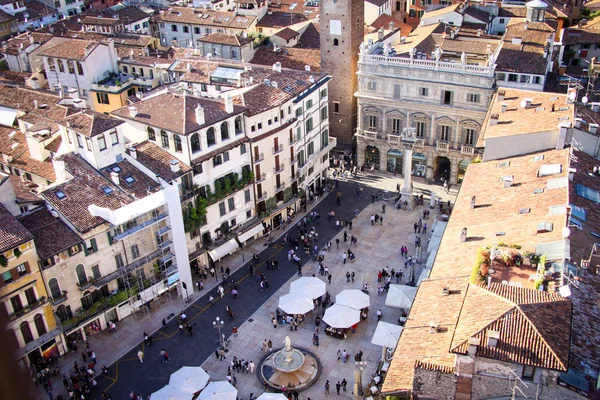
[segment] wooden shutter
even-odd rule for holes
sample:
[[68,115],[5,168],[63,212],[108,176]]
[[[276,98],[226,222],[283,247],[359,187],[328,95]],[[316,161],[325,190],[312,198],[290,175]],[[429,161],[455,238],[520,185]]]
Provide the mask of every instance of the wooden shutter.
[[17,281],[15,280],[19,279],[19,274],[16,268],[14,268],[10,270],[10,271],[13,281]]
[[27,273],[31,273],[31,271],[30,266],[28,262],[25,262],[24,265]]
[[97,246],[96,239],[94,238],[90,240],[92,247],[94,251],[94,253],[98,251]]
[[108,232],[107,233],[107,234],[109,245],[112,245],[113,243],[113,239],[110,231]]

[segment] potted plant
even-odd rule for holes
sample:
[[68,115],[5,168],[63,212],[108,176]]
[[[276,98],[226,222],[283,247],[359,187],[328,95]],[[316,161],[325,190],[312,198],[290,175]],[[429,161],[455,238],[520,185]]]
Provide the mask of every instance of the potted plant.
[[513,257],[513,261],[516,266],[520,266],[522,262],[522,257],[520,253],[514,252]]
[[531,266],[536,268],[540,261],[540,255],[535,253],[526,253],[526,257],[528,257],[530,262],[530,264]]
[[5,267],[8,265],[8,261],[5,255],[3,254],[1,255],[0,256],[0,266]]
[[23,253],[19,250],[21,249],[15,248],[14,251],[14,255],[18,260],[22,254]]

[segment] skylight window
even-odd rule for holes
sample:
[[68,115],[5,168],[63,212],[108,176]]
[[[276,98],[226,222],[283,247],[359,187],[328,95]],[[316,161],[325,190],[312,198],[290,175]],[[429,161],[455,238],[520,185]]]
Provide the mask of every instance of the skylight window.
[[549,222],[539,222],[537,226],[537,232],[539,233],[552,232],[553,230],[553,223]]
[[579,207],[573,204],[570,204],[571,210],[571,215],[575,217],[580,220],[585,221],[586,219],[586,212],[584,208],[583,207]]
[[59,190],[55,191],[55,194],[59,200],[61,200],[65,198],[66,198],[66,196],[63,191]]
[[587,199],[597,204],[600,203],[600,196],[599,192],[593,189],[592,189],[580,184],[576,184],[576,194]]
[[548,164],[540,166],[539,175],[540,177],[558,174],[562,172],[562,165],[560,164]]
[[530,208],[522,208],[520,209],[519,209],[518,213],[521,214],[526,214],[530,212]]
[[126,183],[130,185],[134,183],[136,181],[134,177],[130,176],[129,176],[125,177],[125,179]]
[[533,194],[540,194],[544,192],[544,189],[535,189],[533,192]]
[[505,168],[509,166],[510,164],[510,162],[508,161],[503,161],[505,162],[501,162],[497,164],[497,168]]
[[113,189],[107,186],[103,186],[102,189],[105,194],[107,194],[107,195],[112,193],[113,191]]
[[542,161],[544,159],[544,155],[542,154],[543,155],[538,155],[534,156],[533,161],[536,162]]
[[118,166],[114,166],[112,169],[113,172],[118,173],[122,171],[122,169]]

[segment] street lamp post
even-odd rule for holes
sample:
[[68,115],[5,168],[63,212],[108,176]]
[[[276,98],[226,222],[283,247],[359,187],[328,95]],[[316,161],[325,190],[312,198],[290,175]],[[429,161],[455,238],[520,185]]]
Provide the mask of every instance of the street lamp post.
[[218,317],[217,316],[214,322],[213,320],[213,327],[217,329],[218,329],[219,336],[219,340],[220,344],[223,349],[225,348],[223,338],[221,333],[221,329],[224,325],[224,321],[223,321]]
[[362,382],[362,372],[365,368],[368,362],[365,361],[355,361],[354,381],[355,379],[354,388],[354,393],[355,399],[361,399],[364,394]]

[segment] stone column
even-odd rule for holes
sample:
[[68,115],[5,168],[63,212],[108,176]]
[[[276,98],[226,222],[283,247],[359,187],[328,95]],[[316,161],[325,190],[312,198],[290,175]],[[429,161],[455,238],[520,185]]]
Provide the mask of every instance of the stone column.
[[457,117],[456,121],[456,125],[455,134],[454,143],[453,147],[460,150],[460,142],[461,124],[460,126],[461,118],[459,117]]
[[431,120],[430,133],[429,144],[431,145],[435,145],[435,117],[432,113]]
[[412,164],[413,144],[409,144],[405,143],[405,151],[403,156],[404,168],[404,182],[402,190],[402,194],[405,195],[411,196],[412,192],[411,182],[412,178]]
[[383,137],[386,141],[387,139],[387,121],[386,112],[385,108],[383,108],[382,113],[382,139]]
[[450,162],[451,160],[450,178],[450,182],[453,184],[457,184],[458,174],[458,165],[460,161],[460,157],[454,157],[450,158],[449,156]]

